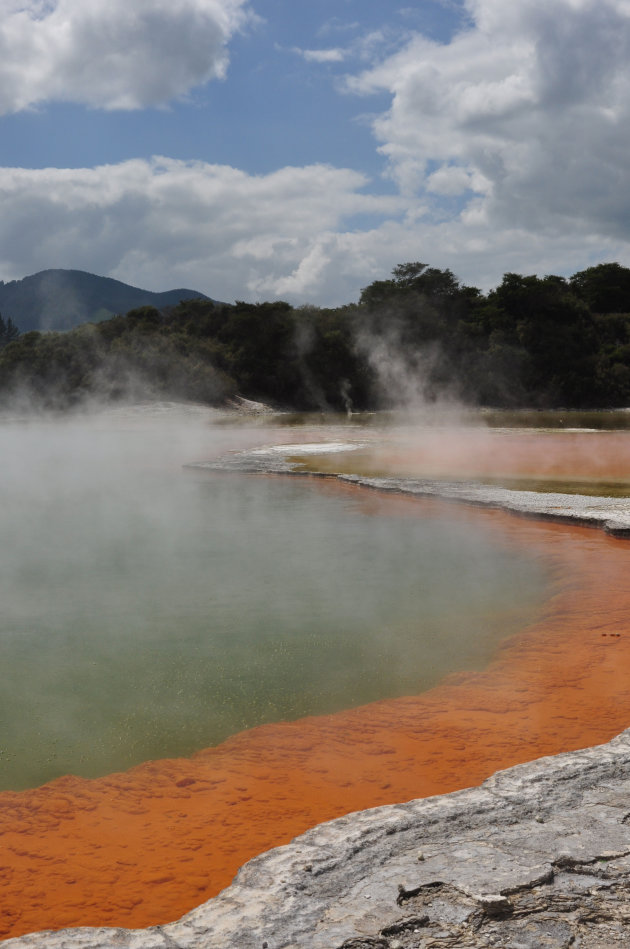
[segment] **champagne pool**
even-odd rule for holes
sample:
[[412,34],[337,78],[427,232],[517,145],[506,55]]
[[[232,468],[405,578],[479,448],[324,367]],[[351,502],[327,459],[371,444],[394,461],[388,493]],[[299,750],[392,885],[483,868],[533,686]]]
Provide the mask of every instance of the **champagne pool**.
[[[261,448],[258,459],[292,457],[302,469],[486,480],[589,484],[615,484],[624,495],[630,468],[630,435],[606,431],[603,413],[590,433],[574,431],[577,419],[563,419],[564,431],[511,430],[428,425],[307,419],[236,422],[201,408],[156,406],[54,422],[7,422],[0,427],[3,467],[0,558],[1,744],[0,834],[3,840],[0,897],[0,937],[65,926],[146,926],[176,919],[226,886],[245,861],[323,821],[357,810],[467,787],[512,764],[608,740],[628,724],[630,663],[630,543],[596,530],[516,517],[499,511],[364,490],[335,479],[275,476],[181,467]],[[333,459],[311,446],[323,440],[334,444]]]
[[[425,690],[451,671],[484,667],[501,639],[532,621],[546,590],[542,562],[497,542],[497,537],[450,514],[420,519],[373,508],[359,492],[337,490],[295,479],[187,471],[165,465],[156,431],[108,430],[61,424],[43,428],[13,426],[0,433],[10,460],[0,518],[0,653],[2,661],[0,783],[2,789],[33,787],[65,774],[95,777],[152,759],[189,754],[258,724],[327,713]],[[206,431],[198,450],[213,451],[212,436]]]

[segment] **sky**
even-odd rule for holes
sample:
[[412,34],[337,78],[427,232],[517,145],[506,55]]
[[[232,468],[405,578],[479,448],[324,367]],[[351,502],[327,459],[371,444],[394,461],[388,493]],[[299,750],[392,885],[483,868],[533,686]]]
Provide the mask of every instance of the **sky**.
[[362,287],[389,276],[393,266],[410,260],[452,270],[462,282],[489,291],[506,272],[568,275],[600,262],[630,263],[630,0],[309,0],[0,0],[0,280],[13,280],[49,268],[81,269],[156,291],[186,287],[225,301],[285,299],[293,304],[332,306],[357,301]]

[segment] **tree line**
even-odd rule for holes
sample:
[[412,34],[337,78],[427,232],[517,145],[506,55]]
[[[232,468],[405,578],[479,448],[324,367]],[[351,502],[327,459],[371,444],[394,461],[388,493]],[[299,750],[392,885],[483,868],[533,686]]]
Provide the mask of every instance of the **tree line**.
[[500,285],[487,294],[461,283],[450,270],[440,270],[417,261],[397,265],[388,280],[377,280],[364,288],[357,303],[335,308],[294,307],[284,301],[224,304],[198,298],[159,310],[148,305],[99,323],[88,323],[67,332],[19,332],[12,322],[0,319],[0,395],[5,400],[20,393],[36,405],[64,409],[91,397],[108,400],[153,397],[189,399],[219,405],[235,395],[301,410],[359,410],[385,408],[416,400],[432,402],[446,395],[472,405],[545,408],[617,407],[630,405],[630,270],[616,263],[599,264],[568,277],[505,274]]

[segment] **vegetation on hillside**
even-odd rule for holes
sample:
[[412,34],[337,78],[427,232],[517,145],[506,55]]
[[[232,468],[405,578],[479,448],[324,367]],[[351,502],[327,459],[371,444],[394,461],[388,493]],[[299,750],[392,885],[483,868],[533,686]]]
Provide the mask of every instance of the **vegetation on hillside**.
[[24,332],[32,330],[67,330],[86,322],[97,322],[141,306],[150,305],[160,309],[187,299],[203,297],[198,291],[183,288],[162,292],[154,292],[135,287],[117,280],[77,270],[51,269],[33,274],[22,279],[6,282],[0,281],[0,308],[5,318],[12,318]]
[[501,407],[610,407],[630,405],[630,270],[612,262],[588,268],[570,278],[506,274],[498,287],[487,294],[460,283],[453,273],[413,261],[394,268],[390,279],[375,281],[363,290],[358,303],[333,309],[294,307],[285,302],[223,304],[200,298],[162,309],[145,306],[96,324],[86,324],[64,333],[27,332],[15,339],[15,326],[0,319],[0,393],[5,401],[16,393],[41,406],[66,408],[88,397],[114,399],[169,397],[219,404],[236,394],[295,409],[368,409],[453,397],[467,403]]

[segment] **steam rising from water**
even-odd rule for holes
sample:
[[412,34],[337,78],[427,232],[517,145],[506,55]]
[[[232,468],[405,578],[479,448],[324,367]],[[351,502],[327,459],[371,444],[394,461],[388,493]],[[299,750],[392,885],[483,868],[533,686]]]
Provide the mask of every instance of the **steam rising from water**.
[[[210,426],[204,409],[180,415],[98,415],[57,422],[6,423],[0,430],[4,467],[0,516],[0,645],[3,671],[0,716],[4,723],[0,756],[3,787],[32,785],[69,771],[92,776],[150,758],[191,752],[256,723],[342,708],[386,696],[416,693],[456,666],[484,664],[498,639],[526,622],[543,581],[540,566],[496,546],[495,540],[454,521],[409,518],[380,512],[376,501],[354,491],[301,481],[182,471],[182,464],[270,440],[270,431],[258,426]],[[322,427],[320,437],[338,438],[339,431]]]

